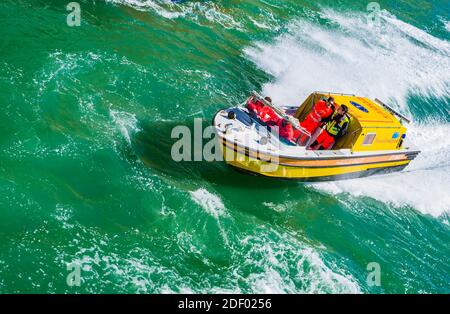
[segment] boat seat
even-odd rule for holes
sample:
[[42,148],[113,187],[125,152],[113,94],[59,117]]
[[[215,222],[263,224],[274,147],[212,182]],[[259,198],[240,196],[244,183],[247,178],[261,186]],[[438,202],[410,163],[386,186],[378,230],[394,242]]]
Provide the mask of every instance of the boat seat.
[[251,126],[253,124],[253,120],[249,115],[249,114],[242,109],[238,108],[240,109],[235,109],[233,110],[236,116],[236,120],[240,121],[241,122],[245,125],[247,126]]

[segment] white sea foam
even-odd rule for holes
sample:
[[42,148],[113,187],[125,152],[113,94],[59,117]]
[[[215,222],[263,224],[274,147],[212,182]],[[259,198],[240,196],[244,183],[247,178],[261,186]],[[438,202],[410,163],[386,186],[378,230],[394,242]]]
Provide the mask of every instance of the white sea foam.
[[57,204],[55,212],[54,217],[57,220],[62,224],[64,229],[70,229],[74,227],[74,226],[71,222],[72,217],[73,213],[73,209],[69,206],[66,206],[61,204]]
[[195,191],[191,192],[190,193],[192,200],[202,207],[205,211],[216,219],[221,216],[225,215],[226,211],[225,212],[225,207],[221,199],[216,195],[211,193],[203,188],[201,188]]
[[[343,269],[336,266],[327,266],[317,250],[303,244],[290,235],[286,234],[271,233],[261,232],[257,237],[251,236],[244,238],[241,242],[244,250],[248,247],[246,262],[241,266],[245,268],[249,263],[253,269],[259,269],[244,279],[251,288],[252,293],[361,293],[361,290],[356,280]],[[275,235],[276,240],[272,239]]]
[[[308,293],[316,293],[324,291],[334,293],[361,293],[359,286],[351,275],[340,273],[327,266],[321,258],[317,251],[316,251],[311,248],[306,248],[301,251],[301,257],[297,264],[297,269],[299,269],[298,278],[305,278],[309,280],[307,287],[303,292]],[[307,271],[304,269],[310,269]]]
[[228,29],[242,29],[242,25],[223,9],[219,4],[212,2],[190,2],[179,4],[169,0],[108,0],[106,1],[115,4],[120,4],[130,6],[138,10],[146,11],[150,10],[163,17],[169,19],[186,18],[195,22],[199,22],[199,17],[203,18],[212,23],[216,23]]
[[450,32],[450,20],[446,21],[447,20],[442,19],[442,21],[446,30],[449,32]]
[[276,203],[278,204],[271,202],[264,202],[263,205],[277,212],[284,212],[289,208],[288,204],[280,203]]
[[[169,9],[174,5],[170,0],[155,1],[151,0],[107,0],[107,2],[118,4],[126,4],[131,6],[136,9],[143,10],[151,9],[158,14],[164,18],[173,19],[181,17],[185,15],[183,12],[174,12]],[[162,6],[162,5],[170,6],[168,10]]]
[[[341,13],[325,9],[320,15],[334,25],[328,30],[304,20],[292,24],[289,33],[278,38],[272,43],[258,43],[245,50],[246,54],[260,67],[274,76],[274,80],[263,87],[263,92],[281,104],[296,104],[314,90],[324,90],[348,92],[389,100],[400,107],[401,111],[408,112],[407,98],[411,93],[434,97],[450,97],[450,42],[436,38],[417,28],[401,21],[386,12],[382,17],[382,26],[378,31],[367,25],[364,15]],[[430,121],[421,124],[415,123],[409,127],[408,136],[422,153],[411,164],[404,173],[354,180],[315,184],[311,186],[332,193],[349,193],[356,196],[367,196],[397,205],[409,205],[425,213],[437,216],[450,211],[450,142],[448,135],[450,130],[450,123]],[[442,112],[442,104],[436,103],[436,109]]]
[[223,286],[211,286],[210,282],[205,281],[200,289],[189,289],[185,279],[177,278],[184,283],[175,290],[166,286],[161,287],[159,291],[163,293],[177,293],[181,292],[192,293],[275,293],[358,293],[362,292],[357,280],[352,276],[341,266],[336,265],[339,261],[330,262],[328,266],[324,261],[324,256],[315,249],[305,245],[294,237],[286,233],[281,234],[273,230],[262,228],[255,234],[249,235],[238,234],[239,245],[233,247],[233,255],[239,257],[240,263],[229,266]]
[[174,19],[182,17],[197,21],[199,17],[203,17],[210,22],[219,24],[226,28],[241,29],[242,25],[234,19],[231,15],[227,14],[225,10],[222,10],[220,5],[213,2],[189,2],[182,5],[173,2],[169,0],[106,0],[109,2],[116,4],[121,4],[130,6],[138,10],[142,10],[144,11],[151,10],[161,16],[168,19]]
[[404,111],[408,110],[406,102],[408,95],[413,92],[428,96],[449,96],[450,69],[450,42],[434,37],[415,27],[405,23],[388,14],[383,15],[382,28],[378,29],[369,26],[364,15],[341,13],[325,9],[320,15],[332,25],[328,29],[305,20],[300,20],[291,24],[288,33],[279,37],[272,43],[257,43],[245,50],[246,55],[261,68],[276,78],[263,86],[263,93],[271,96],[277,103],[295,105],[313,91],[318,90],[355,93],[371,97],[394,101]]
[[[83,228],[79,230],[76,237],[71,241],[71,245],[79,249],[74,253],[63,250],[59,252],[59,259],[65,264],[76,264],[82,268],[82,283],[88,292],[102,291],[113,287],[117,291],[144,293],[358,293],[362,292],[357,279],[350,274],[342,258],[337,258],[322,248],[316,248],[306,245],[298,239],[297,235],[275,230],[269,225],[254,228],[245,228],[240,232],[230,234],[233,245],[228,246],[229,252],[233,257],[226,268],[219,267],[217,276],[223,276],[223,281],[209,280],[214,277],[200,275],[199,269],[192,269],[192,273],[179,269],[179,263],[185,260],[187,254],[192,254],[198,258],[208,258],[207,251],[216,248],[209,248],[199,242],[193,242],[193,236],[184,231],[177,236],[181,250],[168,260],[154,253],[146,247],[132,247],[128,250],[114,249],[114,244],[117,240],[117,235],[105,235],[96,228]],[[138,236],[136,231],[131,230],[123,236],[128,238],[136,236],[140,239],[147,236],[145,232]],[[210,260],[210,266],[215,266],[214,261]],[[84,248],[80,243],[88,244]],[[147,239],[154,239],[153,234]],[[101,280],[108,277],[107,281]]]
[[123,137],[124,137],[128,144],[131,144],[131,136],[136,133],[139,132],[138,122],[136,117],[134,114],[126,113],[128,112],[117,111],[110,109],[110,115],[114,122],[116,124],[120,131]]
[[414,143],[422,152],[410,165],[404,172],[387,175],[369,177],[360,179],[312,184],[315,188],[335,194],[346,193],[356,196],[366,196],[398,206],[408,205],[417,209],[424,213],[437,217],[450,212],[450,139],[447,135],[450,130],[450,124],[439,124],[434,125],[412,125],[409,130],[409,136]]
[[249,18],[253,23],[256,27],[263,29],[270,29],[271,27],[271,26],[263,22],[260,22],[256,20],[249,16]]

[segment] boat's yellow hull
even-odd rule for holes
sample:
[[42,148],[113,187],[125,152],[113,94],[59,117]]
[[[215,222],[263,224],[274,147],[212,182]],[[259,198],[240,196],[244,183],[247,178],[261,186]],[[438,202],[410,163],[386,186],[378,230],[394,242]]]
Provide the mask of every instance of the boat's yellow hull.
[[297,159],[279,158],[276,160],[270,160],[269,157],[261,155],[257,153],[242,149],[238,149],[236,145],[231,145],[222,145],[222,149],[225,162],[232,166],[255,174],[278,178],[289,179],[296,179],[304,181],[313,181],[334,180],[361,177],[381,173],[385,173],[402,170],[409,164],[412,158],[404,154],[380,155],[361,157],[355,157],[320,159]]

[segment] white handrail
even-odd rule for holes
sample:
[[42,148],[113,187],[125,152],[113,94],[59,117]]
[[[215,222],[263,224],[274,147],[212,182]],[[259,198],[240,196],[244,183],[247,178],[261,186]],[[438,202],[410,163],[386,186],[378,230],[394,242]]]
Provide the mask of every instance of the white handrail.
[[251,93],[259,100],[271,108],[277,113],[284,119],[292,123],[292,124],[296,129],[309,136],[311,136],[311,135],[307,130],[300,126],[299,121],[299,120],[294,117],[287,114],[286,114],[285,110],[279,107],[274,104],[269,102],[266,100],[259,94],[255,91]]
[[390,111],[390,112],[404,120],[408,123],[412,122],[411,121],[403,115],[399,113],[395,110],[389,106],[385,104],[380,100],[377,98],[375,98],[375,100],[376,102],[384,107]]

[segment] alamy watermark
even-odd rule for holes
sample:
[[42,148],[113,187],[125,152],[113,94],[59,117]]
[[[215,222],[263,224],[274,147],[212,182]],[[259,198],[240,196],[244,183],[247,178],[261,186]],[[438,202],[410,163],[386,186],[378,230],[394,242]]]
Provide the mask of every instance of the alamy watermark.
[[80,26],[81,24],[81,8],[79,3],[77,2],[69,2],[66,7],[67,11],[71,12],[67,15],[66,22],[69,27]]
[[260,172],[273,172],[277,170],[279,165],[279,152],[280,138],[278,134],[278,127],[276,126],[269,128],[262,127],[255,131],[255,125],[247,127],[241,126],[237,127],[233,127],[232,122],[221,127],[209,126],[203,129],[202,119],[195,117],[194,122],[193,133],[189,127],[182,125],[176,126],[172,129],[171,138],[176,140],[171,149],[171,157],[175,162],[188,161],[218,161],[237,162],[242,165],[258,167]]
[[70,287],[77,286],[77,287],[81,286],[81,270],[82,264],[79,262],[71,262],[73,263],[68,263],[66,266],[67,271],[69,271],[69,273],[66,278],[66,284]]
[[381,286],[381,267],[379,263],[375,262],[370,262],[367,266],[368,275],[366,281],[368,286],[371,287],[377,286],[377,287]]
[[367,22],[370,27],[375,27],[373,28],[379,29],[381,25],[381,7],[379,3],[377,2],[370,2],[367,6],[367,11],[369,12],[367,16]]
[[87,256],[83,256],[83,259],[77,259],[71,262],[66,264],[66,269],[68,273],[66,277],[66,284],[70,287],[80,287],[82,282],[82,271],[89,271],[91,267],[83,262],[89,259],[88,258]]

